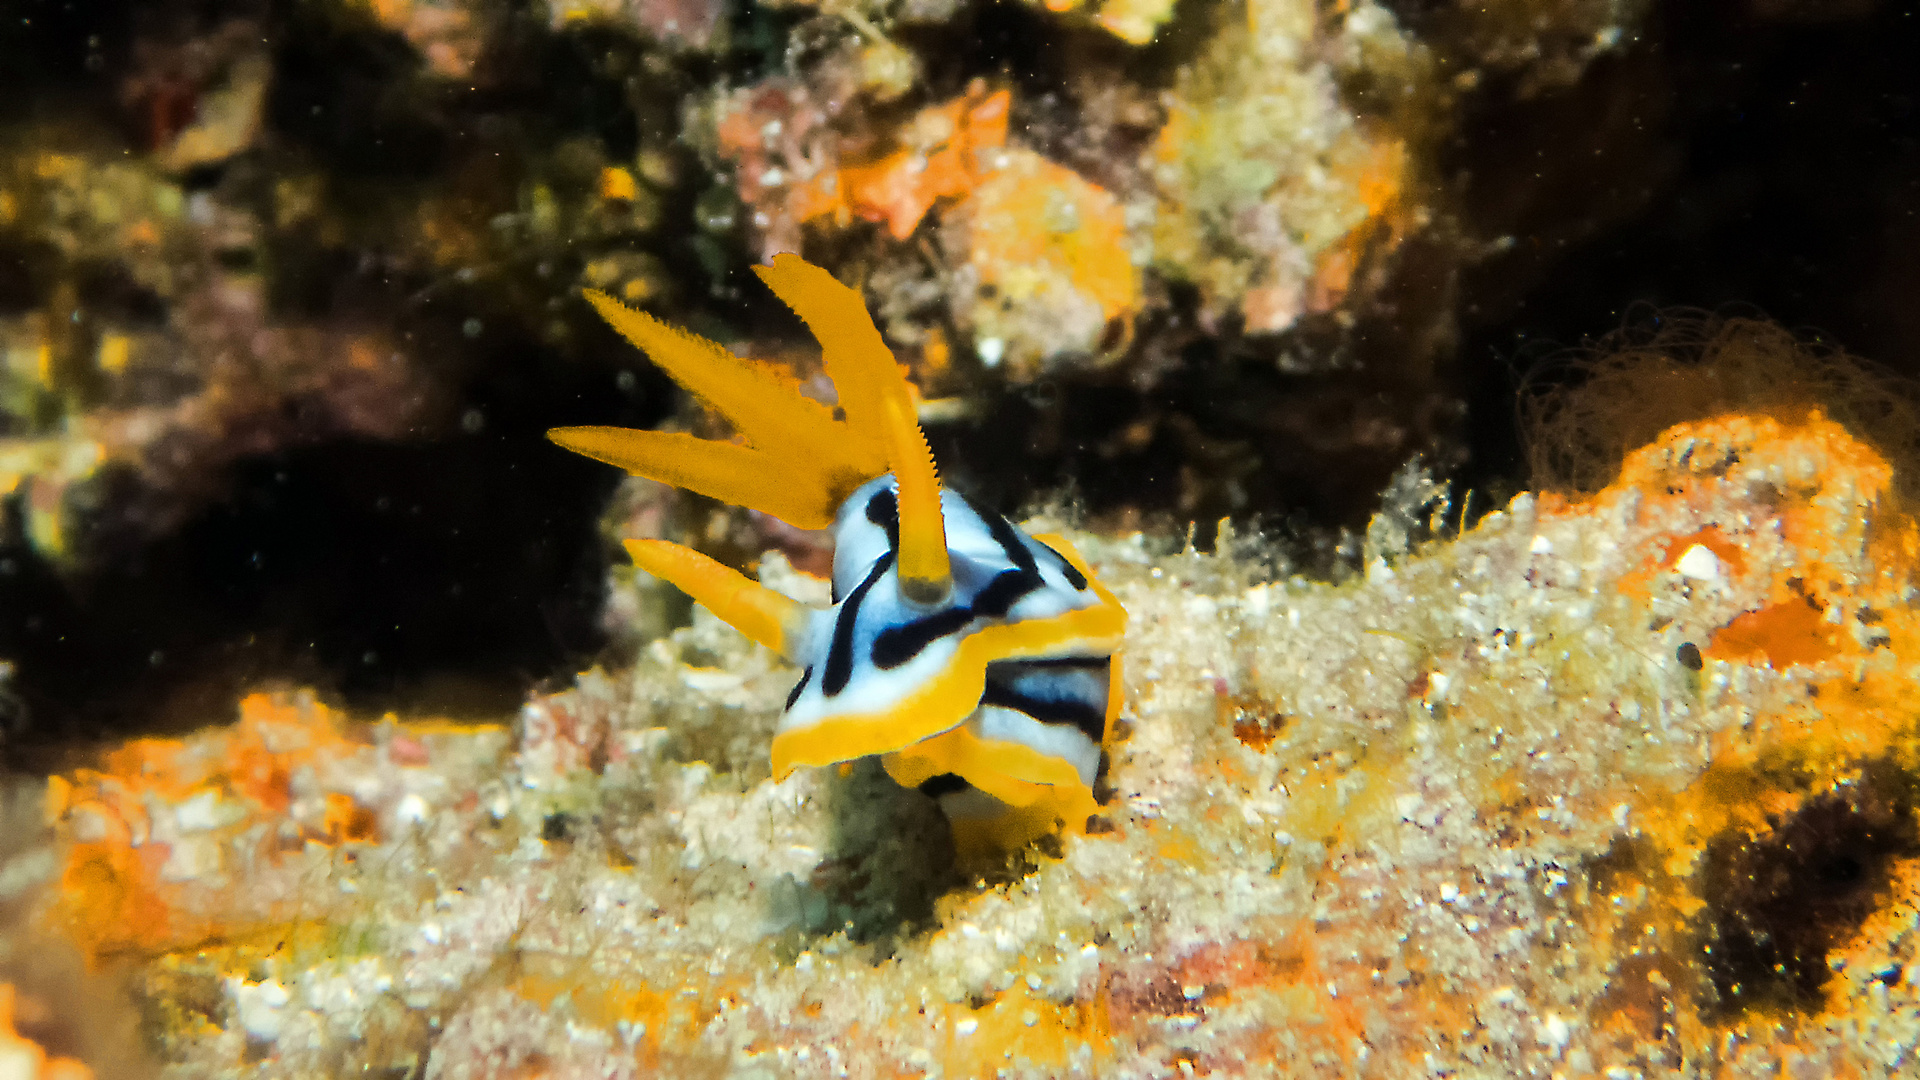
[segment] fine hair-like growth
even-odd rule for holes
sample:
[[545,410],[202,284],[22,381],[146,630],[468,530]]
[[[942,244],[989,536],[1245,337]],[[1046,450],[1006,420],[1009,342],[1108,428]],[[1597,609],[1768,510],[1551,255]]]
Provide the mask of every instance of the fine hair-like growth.
[[1808,340],[1763,319],[1666,312],[1603,339],[1591,348],[1552,359],[1529,373],[1519,395],[1519,424],[1534,487],[1580,495],[1593,493],[1613,481],[1625,456],[1676,424],[1731,412],[1794,419],[1817,409],[1881,452],[1894,467],[1894,494],[1911,509],[1920,491],[1920,445],[1920,389],[1912,381],[1822,341]]

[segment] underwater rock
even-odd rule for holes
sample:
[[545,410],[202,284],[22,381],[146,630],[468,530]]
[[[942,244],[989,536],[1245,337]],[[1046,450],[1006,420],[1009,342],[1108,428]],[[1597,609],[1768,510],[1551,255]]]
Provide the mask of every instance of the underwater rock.
[[[1439,40],[1478,67],[1475,77],[1512,76],[1519,80],[1515,91],[1522,96],[1534,96],[1574,84],[1596,58],[1621,49],[1644,24],[1651,5],[1643,0],[1461,0],[1434,5],[1420,15],[1423,33]],[[1759,3],[1754,8],[1763,10],[1770,5]]]
[[672,46],[693,50],[704,50],[714,43],[716,31],[722,24],[725,6],[712,0],[547,0],[550,15],[555,27],[597,21],[634,28],[653,40]]
[[[1241,314],[1249,332],[1285,331],[1304,315],[1347,308],[1349,290],[1382,288],[1393,247],[1431,216],[1415,184],[1449,97],[1434,84],[1429,49],[1405,33],[1386,10],[1370,3],[1323,25],[1311,3],[1258,0],[1239,18],[1220,18],[1214,36],[1161,100],[1085,50],[1087,63],[1065,69],[1074,106],[1053,95],[1032,103],[977,83],[962,97],[889,124],[887,112],[862,106],[861,86],[837,64],[823,62],[730,94],[709,117],[720,158],[731,167],[763,256],[804,249],[800,225],[815,220],[824,234],[844,230],[856,219],[881,222],[893,241],[907,241],[932,208],[943,204],[945,270],[962,278],[956,296],[984,290],[986,303],[957,299],[951,313],[988,368],[1011,356],[1008,375],[1027,382],[1045,366],[1111,354],[1129,335],[1101,342],[1109,321],[1133,322],[1146,298],[1134,266],[1148,262],[1170,279],[1197,285],[1209,325]],[[1046,251],[1036,275],[1050,284],[1011,287],[1032,300],[1031,317],[1008,323],[998,281],[1033,251]],[[1023,107],[1044,118],[1037,135],[1008,140],[1008,109]],[[1363,83],[1383,105],[1367,116],[1343,96],[1342,83]],[[1158,131],[1147,146],[1133,128]]]
[[1097,0],[1091,3],[1080,0],[1027,0],[1038,3],[1049,11],[1080,15],[1123,41],[1133,45],[1144,45],[1153,40],[1157,31],[1172,17],[1175,5],[1173,0]]
[[950,250],[966,251],[967,262],[953,274],[949,287],[957,324],[971,332],[979,362],[988,367],[1006,366],[1015,381],[1031,381],[1048,357],[1104,355],[1110,360],[1124,354],[1141,289],[1125,226],[1125,209],[1110,193],[1031,151],[1013,148],[997,156],[995,171],[956,205],[942,235]]
[[[10,1080],[92,1080],[93,1071],[79,1061],[65,1056],[51,1057],[40,1044],[23,1036],[16,1030],[17,990],[12,984],[0,982],[0,1067],[4,1067]],[[35,1002],[36,1007],[44,1008],[43,1004]]]
[[198,1075],[295,1075],[399,1066],[425,1055],[428,1076],[478,1075],[516,1060],[575,1074],[1148,1076],[1168,1073],[1420,1076],[1529,1074],[1904,1075],[1920,1047],[1912,953],[1920,893],[1913,591],[1920,532],[1891,495],[1891,467],[1875,450],[1811,407],[1683,422],[1627,457],[1614,481],[1588,497],[1523,494],[1463,535],[1380,557],[1344,585],[1262,579],[1231,554],[1153,554],[1137,539],[1075,538],[1128,607],[1126,736],[1113,755],[1102,827],[1018,866],[960,880],[933,853],[944,826],[927,801],[861,769],[769,779],[765,746],[795,673],[706,614],[646,648],[632,671],[529,702],[515,732],[345,721],[309,701],[250,698],[240,724],[178,741],[141,741],[50,784],[62,870],[39,915],[98,964],[130,965],[173,1065]]
[[[1216,321],[1238,311],[1249,333],[1285,331],[1304,315],[1335,311],[1424,216],[1414,180],[1425,165],[1432,118],[1442,114],[1446,94],[1434,84],[1430,50],[1403,31],[1386,11],[1369,3],[1324,26],[1313,3],[1270,0],[1251,4],[1244,24],[1226,23],[1198,62],[1183,73],[1151,155],[1159,200],[1152,231],[1154,264],[1199,288],[1206,315]],[[1358,115],[1338,90],[1341,80],[1368,79],[1388,110],[1374,118]]]
[[419,56],[433,75],[450,80],[471,78],[482,53],[502,27],[496,8],[475,0],[388,0],[367,6],[368,13],[383,27],[399,33]]
[[837,109],[820,105],[809,86],[777,78],[731,95],[720,105],[717,135],[720,153],[735,165],[737,190],[749,210],[763,259],[803,247],[799,226],[821,218],[845,228],[855,218],[878,223],[896,240],[907,240],[938,201],[963,197],[993,174],[1007,140],[1010,94],[978,82],[959,98],[921,111],[875,147],[862,144],[873,141],[836,134],[828,125]]

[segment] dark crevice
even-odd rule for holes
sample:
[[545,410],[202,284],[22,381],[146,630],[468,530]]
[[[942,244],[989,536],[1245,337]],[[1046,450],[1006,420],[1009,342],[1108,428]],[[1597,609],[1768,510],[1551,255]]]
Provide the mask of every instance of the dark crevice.
[[1831,976],[1828,954],[1845,944],[1884,899],[1895,860],[1920,856],[1920,830],[1914,821],[1916,778],[1882,764],[1865,769],[1859,781],[1815,798],[1756,837],[1738,829],[1709,843],[1701,894],[1705,902],[1699,946],[1709,992],[1702,1009],[1712,1018],[1725,1019],[1757,1010],[1819,1011]]
[[[0,733],[0,752],[23,762],[74,741],[195,726],[230,713],[236,694],[266,682],[310,684],[349,707],[374,713],[394,709],[492,717],[511,713],[529,690],[584,667],[606,643],[600,624],[607,556],[595,516],[621,474],[556,448],[541,436],[548,424],[567,423],[656,424],[673,401],[654,374],[640,381],[568,359],[502,328],[469,349],[454,418],[402,441],[331,439],[238,460],[220,471],[221,490],[175,529],[157,538],[125,515],[154,504],[143,477],[125,469],[103,475],[71,522],[76,561],[59,570],[29,546],[17,511],[0,534],[0,656],[15,664]],[[431,317],[412,323],[422,342],[450,336]],[[612,351],[593,331],[587,342]]]

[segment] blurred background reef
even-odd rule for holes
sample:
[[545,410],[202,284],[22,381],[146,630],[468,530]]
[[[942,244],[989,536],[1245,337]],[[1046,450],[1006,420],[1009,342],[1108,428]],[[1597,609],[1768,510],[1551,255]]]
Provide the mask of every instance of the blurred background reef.
[[[555,423],[699,423],[663,378],[595,320],[578,296],[589,285],[810,374],[798,324],[742,279],[766,253],[795,249],[859,285],[924,390],[942,467],[966,490],[1007,511],[1067,490],[1099,528],[1180,532],[1231,515],[1292,537],[1294,556],[1321,573],[1347,562],[1389,476],[1415,455],[1488,506],[1522,485],[1512,404],[1517,372],[1665,305],[1748,305],[1901,369],[1920,363],[1918,194],[1911,12],[1871,0],[1377,2],[710,2],[703,0],[177,0],[91,3],[9,0],[0,29],[0,483],[9,492],[0,560],[0,657],[12,666],[0,744],[10,754],[108,732],[195,725],[265,677],[316,685],[358,707],[424,706],[495,715],[634,632],[630,602],[603,619],[607,550],[594,524],[615,477],[539,443]],[[672,493],[625,488],[617,530],[683,536],[738,562],[767,545],[766,527]],[[772,536],[804,564],[808,539]]]

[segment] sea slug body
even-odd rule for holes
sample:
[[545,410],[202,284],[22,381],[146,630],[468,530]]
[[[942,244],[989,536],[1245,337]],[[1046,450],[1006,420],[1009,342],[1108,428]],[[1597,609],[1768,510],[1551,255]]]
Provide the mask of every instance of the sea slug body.
[[892,778],[938,797],[963,848],[1013,849],[1049,832],[1081,833],[1098,808],[1092,789],[1120,702],[1118,649],[1127,613],[1063,537],[1028,535],[941,485],[914,411],[914,392],[855,292],[797,256],[783,254],[755,271],[819,337],[845,420],[801,394],[792,379],[593,292],[587,298],[620,333],[731,422],[743,442],[717,442],[680,434],[605,427],[557,428],[548,435],[562,446],[642,475],[769,514],[800,528],[828,528],[834,543],[831,608],[801,605],[686,547],[654,539],[626,541],[636,565],[678,586],[742,632],[803,669],[771,744],[774,774],[879,755]]

